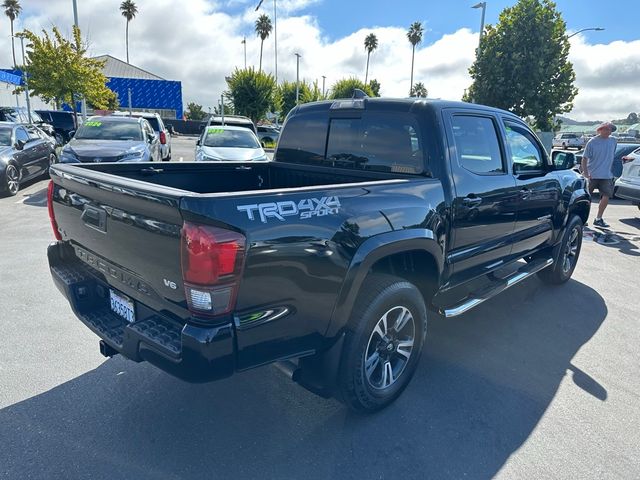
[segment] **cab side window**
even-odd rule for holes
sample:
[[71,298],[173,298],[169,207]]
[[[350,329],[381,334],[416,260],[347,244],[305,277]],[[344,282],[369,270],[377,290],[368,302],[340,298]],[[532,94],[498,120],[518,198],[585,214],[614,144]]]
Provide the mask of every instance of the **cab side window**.
[[491,175],[502,174],[506,173],[495,124],[493,119],[489,117],[466,115],[454,115],[452,119],[452,127],[458,162],[461,167],[473,173],[481,175]]
[[29,136],[23,127],[18,127],[17,129],[16,127],[16,132],[15,136],[17,141],[19,140],[25,143],[29,142]]
[[514,169],[514,174],[528,174],[537,172],[541,172],[545,170],[545,157],[540,146],[530,131],[524,127],[514,122],[505,121],[506,136]]

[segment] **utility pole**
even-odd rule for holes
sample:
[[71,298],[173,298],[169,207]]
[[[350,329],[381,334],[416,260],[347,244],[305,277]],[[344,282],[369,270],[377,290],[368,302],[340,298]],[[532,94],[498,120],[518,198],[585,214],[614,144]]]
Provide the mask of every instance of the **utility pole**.
[[129,112],[129,116],[132,117],[132,92],[131,88],[128,88],[128,100]]
[[301,55],[298,53],[294,53],[297,58],[296,63],[297,61],[296,72],[296,106],[299,102],[299,62]]
[[323,78],[322,91],[323,99],[325,96],[325,86],[326,76],[323,75],[322,78]]
[[246,40],[246,36],[244,36],[242,42],[241,42],[244,46],[244,67],[246,71],[247,65],[247,59]]
[[[30,103],[29,92],[28,75],[23,71],[23,76],[25,84],[26,91],[25,92],[28,120],[30,124],[32,123],[31,108]],[[22,51],[22,55],[23,65],[26,66],[26,59],[24,45],[24,37],[20,36],[21,45]]]
[[222,93],[220,102],[221,108],[220,106],[221,116],[222,117],[221,120],[222,126],[226,125],[225,124],[224,113],[225,115],[224,97],[224,93],[223,95]]
[[486,1],[482,1],[484,2],[480,2],[472,7],[473,8],[475,9],[482,8],[481,21],[480,31],[479,36],[479,41],[477,53],[477,56],[479,56],[481,49],[481,40],[483,36],[483,35],[485,20],[486,7],[487,3]]

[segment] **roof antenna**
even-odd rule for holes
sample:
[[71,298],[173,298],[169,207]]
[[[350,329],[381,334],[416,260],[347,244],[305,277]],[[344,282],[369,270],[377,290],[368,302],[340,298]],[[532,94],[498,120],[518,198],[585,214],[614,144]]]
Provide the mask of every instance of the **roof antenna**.
[[369,97],[363,90],[356,88],[354,91],[352,98],[355,99],[369,98]]

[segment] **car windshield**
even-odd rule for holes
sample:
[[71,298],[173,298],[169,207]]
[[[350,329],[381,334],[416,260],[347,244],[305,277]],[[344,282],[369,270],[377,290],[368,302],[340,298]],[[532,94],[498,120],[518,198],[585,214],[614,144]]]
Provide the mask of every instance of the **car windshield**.
[[245,148],[260,148],[257,140],[252,132],[248,130],[227,130],[222,128],[210,127],[207,130],[203,145],[209,147],[222,147]]
[[76,139],[114,140],[142,140],[142,131],[138,123],[124,122],[105,122],[98,120],[89,120],[79,129],[75,136]]
[[5,146],[10,146],[11,144],[11,139],[12,129],[10,128],[1,128],[0,131],[0,145]]

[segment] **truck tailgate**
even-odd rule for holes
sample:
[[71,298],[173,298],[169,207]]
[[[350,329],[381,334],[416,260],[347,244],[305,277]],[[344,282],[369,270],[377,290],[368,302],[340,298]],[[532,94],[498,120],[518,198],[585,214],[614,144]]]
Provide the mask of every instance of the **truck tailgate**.
[[54,186],[52,207],[63,240],[69,240],[78,259],[99,272],[116,292],[132,298],[156,311],[168,314],[175,319],[185,321],[189,316],[185,300],[180,261],[180,242],[182,219],[179,209],[180,198],[188,192],[138,181],[130,180],[84,169],[74,172],[73,167],[59,166],[52,169],[51,176]]

